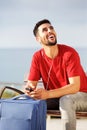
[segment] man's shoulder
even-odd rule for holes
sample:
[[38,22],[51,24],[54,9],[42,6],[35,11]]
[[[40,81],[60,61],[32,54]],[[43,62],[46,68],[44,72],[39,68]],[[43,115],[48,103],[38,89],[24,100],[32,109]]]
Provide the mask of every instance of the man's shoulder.
[[64,44],[58,44],[59,47],[66,49],[74,49],[74,48],[68,45]]
[[73,58],[79,57],[79,55],[77,51],[72,47],[64,44],[60,44],[59,47],[60,52],[60,56],[61,56],[66,60],[64,61],[68,61],[72,56],[72,58],[75,57]]
[[42,51],[44,49],[38,49],[33,55],[33,57],[38,57],[36,58],[41,57]]
[[65,52],[65,51],[72,52],[78,52],[75,50],[76,49],[68,45],[64,44],[59,44],[58,47],[59,45],[59,49]]
[[43,48],[39,49],[33,54],[37,54],[37,55],[41,53],[42,49]]

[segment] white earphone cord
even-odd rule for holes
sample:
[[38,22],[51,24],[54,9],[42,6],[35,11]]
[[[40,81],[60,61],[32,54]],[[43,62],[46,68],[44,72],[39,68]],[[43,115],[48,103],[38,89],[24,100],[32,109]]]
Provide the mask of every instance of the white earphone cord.
[[50,79],[50,75],[53,65],[53,61],[52,59],[52,64],[51,65],[48,73],[48,77],[46,87],[46,91],[48,89],[49,79]]

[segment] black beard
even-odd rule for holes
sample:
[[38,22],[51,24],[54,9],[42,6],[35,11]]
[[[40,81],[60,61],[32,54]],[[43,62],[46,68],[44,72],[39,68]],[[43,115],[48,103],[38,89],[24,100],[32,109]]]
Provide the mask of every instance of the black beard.
[[56,42],[47,42],[49,43],[45,45],[47,46],[53,46],[57,44],[57,40],[54,41]]

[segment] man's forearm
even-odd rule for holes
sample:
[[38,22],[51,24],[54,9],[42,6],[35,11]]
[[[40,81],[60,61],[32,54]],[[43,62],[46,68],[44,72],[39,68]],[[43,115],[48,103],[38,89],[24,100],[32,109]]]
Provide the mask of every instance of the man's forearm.
[[70,84],[68,85],[67,85],[63,87],[58,89],[50,90],[48,92],[47,98],[55,98],[63,96],[69,94],[73,94],[79,91],[79,86],[78,86],[74,84]]

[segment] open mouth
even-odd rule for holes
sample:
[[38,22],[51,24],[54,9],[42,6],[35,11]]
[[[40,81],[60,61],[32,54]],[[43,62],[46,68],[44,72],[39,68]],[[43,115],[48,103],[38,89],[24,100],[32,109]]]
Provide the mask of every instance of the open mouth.
[[48,39],[53,40],[55,39],[55,37],[52,33],[49,37],[48,35]]

